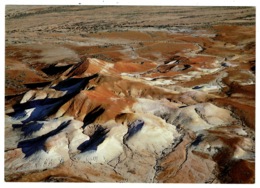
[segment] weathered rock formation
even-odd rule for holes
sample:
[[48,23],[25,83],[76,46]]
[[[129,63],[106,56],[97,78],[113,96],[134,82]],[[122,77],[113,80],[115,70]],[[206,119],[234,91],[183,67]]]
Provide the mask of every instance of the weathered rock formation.
[[[119,31],[113,33],[101,32],[101,37],[96,33],[89,34],[90,40],[97,39],[98,45],[71,44],[63,42],[56,52],[66,50],[65,54],[70,55],[71,59],[64,58],[58,59],[44,46],[39,46],[33,49],[33,44],[15,45],[10,43],[6,48],[6,104],[5,127],[5,181],[23,181],[36,182],[40,181],[97,182],[147,182],[180,183],[254,183],[255,177],[255,31],[253,26],[222,25],[213,25],[210,29],[191,29],[187,31],[172,32],[163,30]],[[113,38],[119,42],[107,44]],[[22,87],[15,89],[11,82]],[[10,24],[16,18],[11,18]],[[19,77],[24,71],[24,75]]]

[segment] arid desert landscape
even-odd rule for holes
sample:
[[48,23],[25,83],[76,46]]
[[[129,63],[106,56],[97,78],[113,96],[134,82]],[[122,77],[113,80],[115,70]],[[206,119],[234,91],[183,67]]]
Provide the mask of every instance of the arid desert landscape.
[[256,36],[255,21],[255,7],[225,7],[141,6],[87,6],[7,5],[5,15],[5,130],[4,176],[6,182],[113,182],[168,183],[255,183],[255,40]]

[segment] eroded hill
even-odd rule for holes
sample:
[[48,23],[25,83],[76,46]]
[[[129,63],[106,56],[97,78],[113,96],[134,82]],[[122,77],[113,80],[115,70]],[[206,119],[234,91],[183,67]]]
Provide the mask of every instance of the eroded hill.
[[[5,147],[5,181],[54,181],[107,182],[156,182],[179,183],[254,183],[255,179],[255,43],[254,8],[250,7],[132,7],[127,8],[70,6],[66,7],[34,6],[8,6],[6,16],[6,86]],[[20,28],[16,27],[17,22],[22,23]]]

